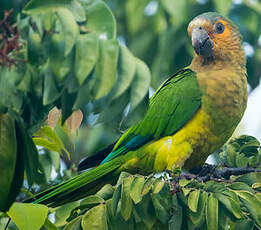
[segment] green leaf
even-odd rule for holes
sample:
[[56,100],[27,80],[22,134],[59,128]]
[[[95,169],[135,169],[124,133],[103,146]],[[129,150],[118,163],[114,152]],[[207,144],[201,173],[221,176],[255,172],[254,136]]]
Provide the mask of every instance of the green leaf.
[[135,207],[135,209],[142,222],[145,224],[148,229],[151,229],[155,222],[156,222],[154,206],[153,205],[151,197],[149,193],[148,193],[143,197],[142,202],[139,202]]
[[104,122],[108,123],[112,121],[116,117],[122,113],[128,104],[129,100],[129,95],[130,97],[129,91],[127,91],[120,97],[115,99],[111,102],[109,106],[104,109],[100,114],[97,122]]
[[[162,180],[161,183],[157,183],[157,185],[153,188],[157,187],[151,194],[151,196],[157,219],[163,224],[167,224],[170,218],[171,200],[171,196],[169,188],[169,185],[168,187]],[[163,186],[162,185],[162,184],[163,182]]]
[[89,32],[95,32],[98,36],[99,37],[107,39],[116,39],[116,22],[114,16],[111,11],[109,7],[104,2],[100,0],[95,1],[89,5],[87,4],[83,4],[84,9],[85,9],[87,20],[86,26],[86,30]]
[[150,71],[145,63],[140,60],[136,58],[136,73],[131,88],[130,105],[130,109],[131,111],[135,109],[135,108],[143,99],[146,95],[149,89],[151,77]]
[[99,204],[101,204],[105,202],[104,199],[97,195],[91,195],[82,200],[80,204],[81,208],[89,208],[95,206]]
[[67,56],[71,51],[75,43],[76,37],[78,34],[79,33],[78,26],[73,15],[70,10],[69,10],[65,8],[60,8],[62,9],[58,9],[57,14],[59,20],[61,25],[62,31],[63,36],[65,40],[65,51],[64,56]]
[[64,230],[82,230],[81,226],[82,216],[80,216],[76,218],[67,224],[64,228]]
[[18,122],[17,123],[17,132],[19,132],[21,136],[21,143],[20,148],[24,149],[23,150],[24,162],[25,170],[29,187],[31,187],[33,184],[35,182],[39,184],[43,183],[45,181],[44,174],[40,171],[39,166],[38,152],[34,143],[32,139],[27,132],[23,126],[23,125],[20,121]]
[[58,230],[58,229],[55,224],[53,224],[47,217],[44,224],[41,228],[41,230]]
[[59,227],[63,226],[68,223],[67,222],[66,219],[70,216],[71,210],[72,210],[76,207],[79,206],[79,201],[75,202],[71,202],[67,204],[61,206],[55,209],[55,224],[58,228]]
[[133,176],[129,176],[131,177],[124,178],[122,185],[121,196],[121,211],[120,209],[121,214],[125,221],[126,221],[130,218],[132,210],[132,201],[130,195],[130,187],[133,180],[134,179]]
[[255,195],[247,191],[235,191],[240,198],[243,203],[255,220],[260,227],[261,227],[261,203],[255,196]]
[[7,213],[14,223],[18,226],[19,230],[29,230],[27,229],[34,230],[39,230],[43,224],[44,224],[47,217],[48,212],[48,208],[46,206],[38,204],[20,203],[14,203],[11,207],[9,211]]
[[229,211],[230,212],[238,219],[242,218],[243,217],[241,212],[240,203],[230,197],[225,195],[221,193],[214,193],[214,197],[218,199]]
[[189,211],[188,215],[192,223],[192,225],[198,228],[204,223],[205,219],[205,213],[206,203],[208,196],[208,194],[204,191],[200,193],[198,204],[198,207],[197,212],[195,212]]
[[137,176],[137,178],[136,176],[132,182],[130,189],[130,195],[132,199],[135,204],[139,203],[142,199],[142,191],[145,181],[144,177]]
[[179,1],[166,0],[162,0],[162,4],[164,8],[172,17],[172,23],[178,26],[184,22],[188,16],[188,11],[189,5],[187,0]]
[[237,168],[238,167],[247,167],[248,161],[247,157],[244,156],[244,154],[237,154],[235,160]]
[[33,140],[35,144],[43,147],[48,149],[52,151],[56,151],[61,154],[62,154],[62,151],[65,151],[68,155],[68,152],[64,145],[62,141],[54,130],[49,126],[43,126],[34,134],[35,138],[34,136]]
[[28,59],[31,64],[36,65],[38,64],[39,65],[41,60],[43,51],[41,42],[41,38],[39,34],[38,33],[34,33],[30,31],[31,33],[29,34],[27,50]]
[[115,190],[113,186],[109,184],[107,184],[103,186],[96,194],[97,195],[104,199],[105,200],[110,199],[113,195],[113,193]]
[[47,68],[46,73],[45,71],[44,83],[43,100],[43,105],[48,105],[52,103],[59,98],[60,94],[60,93],[57,88],[55,80],[50,68]]
[[72,12],[77,22],[82,22],[86,21],[86,17],[84,9],[82,5],[76,0],[72,0],[70,5],[68,5],[68,9]]
[[213,1],[216,9],[221,15],[227,16],[229,12],[232,2],[232,0],[215,0]]
[[117,186],[114,192],[112,199],[112,205],[113,213],[117,213],[118,206],[121,196],[122,185],[121,184]]
[[71,0],[55,0],[57,1],[49,0],[44,0],[46,1],[38,0],[30,0],[26,5],[23,10],[23,13],[28,14],[36,14],[45,13],[51,10],[56,10],[62,7],[65,7],[73,1]]
[[212,193],[211,193],[208,198],[207,200],[206,209],[206,218],[207,228],[210,230],[217,230],[218,228],[218,200],[214,197]]
[[119,57],[117,69],[118,71],[118,77],[117,81],[112,90],[111,94],[113,99],[117,98],[118,97],[124,93],[131,84],[134,78],[135,74],[136,66],[136,62],[134,57],[131,52],[130,52],[126,46],[120,46],[119,53]]
[[[0,163],[0,211],[7,211],[14,200],[20,189],[13,191],[11,190],[12,186],[12,181],[14,180],[15,172],[17,157],[17,146],[14,120],[7,114],[0,114],[0,156],[1,160]],[[10,193],[16,194],[14,198],[13,196],[11,201],[10,199]]]
[[195,190],[191,192],[190,193],[188,199],[188,207],[189,207],[191,211],[196,212],[197,212],[198,204],[199,196],[200,194],[200,190]]
[[108,229],[106,217],[105,206],[104,204],[100,204],[100,205],[94,207],[85,213],[82,219],[82,227],[83,229],[94,230],[106,230]]
[[49,64],[53,73],[54,73],[56,77],[59,82],[63,81],[65,77],[69,72],[71,68],[72,62],[72,56],[73,58],[72,52],[68,55],[65,58],[65,52],[66,54],[68,47],[67,49],[66,39],[63,34],[53,34],[51,40],[50,49],[51,51],[49,55]]
[[125,2],[126,20],[128,29],[131,34],[135,34],[139,29],[144,17],[144,10],[149,1],[150,0],[137,1],[129,0]]
[[173,209],[173,213],[171,218],[169,222],[169,229],[178,230],[180,230],[182,225],[183,209],[181,205],[180,205],[178,201],[177,196],[175,193],[172,197]]
[[98,99],[108,94],[109,92],[112,88],[116,80],[116,70],[118,55],[118,42],[115,40],[100,40],[99,58],[98,59],[96,66],[94,76],[95,74],[95,78],[94,93],[95,99]]
[[79,84],[81,86],[88,76],[94,67],[98,57],[98,39],[95,33],[90,33],[88,34],[81,34],[77,37],[76,44],[75,66],[74,68],[75,70],[75,74]]

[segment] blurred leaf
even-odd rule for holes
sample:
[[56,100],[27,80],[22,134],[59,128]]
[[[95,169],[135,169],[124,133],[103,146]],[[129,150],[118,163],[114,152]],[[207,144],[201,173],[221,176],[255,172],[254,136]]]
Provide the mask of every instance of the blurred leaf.
[[91,33],[87,34],[81,34],[77,37],[76,44],[75,68],[75,74],[78,81],[80,85],[81,86],[86,79],[90,73],[92,69],[93,69],[98,57],[98,39],[95,33]]
[[108,229],[105,212],[105,206],[104,204],[100,204],[100,205],[94,207],[88,211],[84,215],[82,219],[82,225],[83,229],[94,230],[106,230]]
[[69,55],[65,56],[66,53],[67,55],[68,50],[66,42],[66,40],[63,34],[53,34],[51,40],[50,49],[51,51],[49,57],[49,64],[53,73],[54,73],[56,77],[59,82],[63,81],[65,77],[69,72],[71,68],[72,62],[72,51]]
[[21,230],[29,230],[27,229],[34,230],[39,230],[42,225],[44,224],[47,217],[48,212],[48,208],[46,206],[38,204],[15,203],[14,203],[11,207],[10,209],[7,213],[12,220],[18,227]]
[[229,12],[232,2],[232,0],[215,0],[213,1],[215,6],[215,7],[220,14],[224,16],[227,16]]
[[135,75],[136,65],[135,59],[131,52],[129,51],[127,47],[123,46],[120,46],[119,51],[119,57],[117,69],[118,69],[118,76],[117,81],[113,88],[111,93],[112,99],[114,99],[122,95],[127,89],[131,84]]
[[65,8],[60,8],[62,9],[58,9],[57,14],[59,20],[61,24],[62,32],[63,36],[65,40],[65,47],[64,56],[66,57],[71,51],[75,43],[76,37],[77,36],[79,32],[78,30],[78,26],[73,15],[69,10]]
[[51,109],[48,114],[48,120],[47,118],[48,125],[52,128],[54,128],[56,125],[61,115],[61,110],[60,110],[56,107],[55,107]]
[[[12,181],[14,180],[15,172],[17,157],[17,146],[15,129],[14,120],[7,114],[0,114],[0,159],[1,157],[0,166],[0,211],[7,211],[14,200],[20,189],[19,187],[16,191],[11,190],[12,186]],[[11,193],[15,194],[15,196],[10,196]]]
[[81,124],[83,118],[83,114],[82,114],[81,110],[76,110],[78,111],[74,111],[69,118],[66,119],[66,125],[70,131],[71,132],[72,132],[79,128]]
[[115,40],[100,40],[100,44],[99,57],[96,66],[94,76],[95,74],[95,80],[94,91],[95,99],[98,99],[108,94],[110,90],[111,90],[116,80],[116,70],[118,55],[118,42]]
[[68,5],[68,9],[72,12],[74,16],[76,21],[78,22],[82,22],[86,21],[86,17],[84,9],[82,5],[76,0],[72,0],[69,6]]
[[138,31],[144,17],[144,10],[149,1],[147,0],[142,1],[138,1],[128,0],[125,5],[126,18],[127,22],[128,29],[131,34],[135,34]]
[[116,37],[116,22],[114,16],[111,11],[109,7],[102,1],[100,0],[95,0],[97,1],[93,1],[90,5],[85,4],[83,5],[85,9],[87,20],[86,26],[86,30],[89,32],[95,32],[98,36],[99,37],[105,39],[115,39]]
[[188,1],[186,0],[181,1],[163,0],[162,3],[166,11],[173,17],[172,22],[177,25],[179,26],[179,24],[180,24],[186,19],[187,15]]
[[214,197],[212,193],[208,196],[206,207],[206,218],[207,228],[210,230],[217,230],[218,228],[218,200]]
[[47,12],[51,10],[55,10],[62,7],[65,7],[73,1],[71,0],[58,0],[60,1],[47,0],[43,1],[39,0],[30,0],[26,5],[23,10],[23,13],[30,14],[38,14]]
[[131,88],[130,105],[130,109],[131,111],[135,109],[136,106],[140,103],[147,93],[148,92],[151,78],[150,71],[144,62],[143,62],[138,59],[136,59],[136,73]]
[[60,92],[59,92],[53,75],[50,68],[48,67],[45,73],[44,83],[43,100],[43,105],[48,105],[52,103],[60,97]]

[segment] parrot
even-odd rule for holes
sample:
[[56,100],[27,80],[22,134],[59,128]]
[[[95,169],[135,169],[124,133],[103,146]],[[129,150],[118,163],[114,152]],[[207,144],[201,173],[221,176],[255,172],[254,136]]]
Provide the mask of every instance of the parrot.
[[187,31],[194,49],[191,64],[170,77],[158,88],[150,99],[148,108],[142,120],[128,129],[122,135],[116,143],[101,151],[97,155],[87,158],[79,164],[79,169],[92,168],[57,185],[51,187],[35,195],[32,202],[43,204],[54,207],[83,198],[96,192],[108,183],[114,184],[122,171],[144,175],[166,171],[172,171],[178,168],[189,170],[202,166],[209,155],[224,145],[231,136],[241,119],[246,108],[248,95],[247,85],[246,61],[242,43],[242,38],[238,29],[231,20],[215,12],[207,12],[197,16],[189,23]]

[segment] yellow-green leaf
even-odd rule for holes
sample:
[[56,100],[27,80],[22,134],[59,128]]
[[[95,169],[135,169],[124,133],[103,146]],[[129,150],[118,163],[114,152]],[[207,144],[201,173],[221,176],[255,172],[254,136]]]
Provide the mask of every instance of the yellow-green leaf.
[[210,230],[218,230],[218,200],[214,197],[212,193],[211,193],[208,198],[207,200],[206,213],[206,217],[207,229]]
[[39,230],[43,224],[44,224],[47,217],[48,212],[48,208],[46,206],[38,204],[22,203],[14,203],[11,207],[9,211],[7,213],[12,220],[17,226],[20,230]]

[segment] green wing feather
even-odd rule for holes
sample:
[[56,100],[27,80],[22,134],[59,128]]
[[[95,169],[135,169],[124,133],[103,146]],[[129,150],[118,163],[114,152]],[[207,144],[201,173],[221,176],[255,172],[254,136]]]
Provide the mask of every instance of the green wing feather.
[[156,92],[151,99],[149,108],[143,120],[139,123],[128,130],[119,140],[116,144],[113,151],[110,153],[98,167],[76,176],[58,185],[52,187],[40,193],[35,195],[34,199],[30,199],[25,202],[30,202],[47,204],[54,207],[72,201],[77,200],[95,192],[105,183],[112,183],[116,181],[119,172],[118,170],[125,161],[124,157],[119,157],[131,150],[136,149],[150,141],[158,139],[165,136],[171,135],[178,131],[195,113],[199,108],[201,104],[201,95],[197,79],[195,73],[189,69],[184,69],[165,81],[162,85]]
[[139,123],[131,128],[125,133],[123,135],[116,144],[112,152],[104,159],[102,163],[109,161],[120,155],[124,154],[130,150],[134,150],[152,140],[156,140],[166,136],[172,135],[180,129],[195,113],[199,108],[201,104],[201,94],[198,82],[196,77],[196,73],[188,68],[185,68],[166,80],[156,92],[150,100],[150,106],[143,120]]

